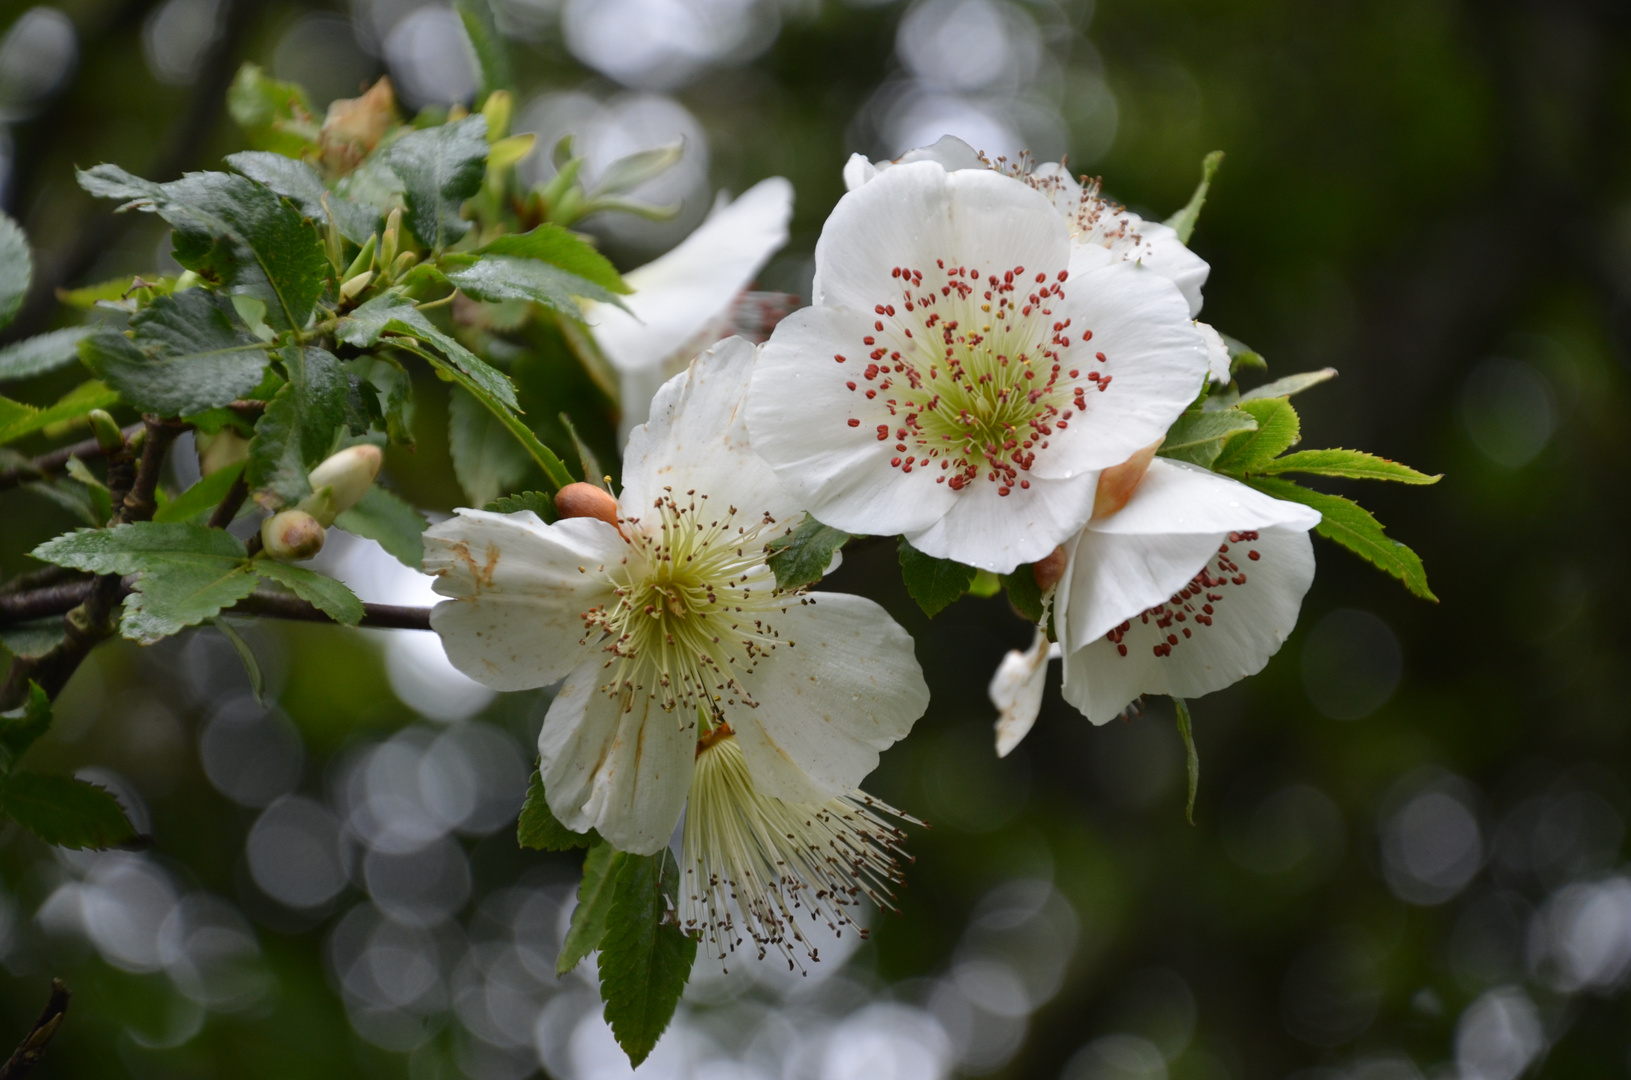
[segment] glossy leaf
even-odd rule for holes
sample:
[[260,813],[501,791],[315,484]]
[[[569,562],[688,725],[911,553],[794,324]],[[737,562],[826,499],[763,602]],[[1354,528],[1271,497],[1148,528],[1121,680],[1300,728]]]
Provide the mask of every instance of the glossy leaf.
[[1192,463],[1205,468],[1212,468],[1226,441],[1238,433],[1256,431],[1257,419],[1245,410],[1229,409],[1217,412],[1194,410],[1184,413],[1174,422],[1158,452],[1160,456]]
[[1325,449],[1294,452],[1278,457],[1260,470],[1264,474],[1298,473],[1339,477],[1351,479],[1384,480],[1416,485],[1435,484],[1443,475],[1428,475],[1397,462],[1359,451],[1343,449]]
[[972,583],[976,572],[974,568],[948,560],[924,554],[913,547],[903,539],[899,546],[898,555],[904,581],[908,592],[928,616],[932,617],[962,596]]
[[409,301],[399,296],[387,294],[375,298],[360,306],[340,322],[335,335],[342,341],[360,348],[374,348],[384,335],[400,335],[415,338],[433,347],[460,373],[475,392],[488,397],[512,410],[517,407],[514,387],[509,379],[438,328]]
[[1242,402],[1239,407],[1257,421],[1257,428],[1235,435],[1227,441],[1212,466],[1216,471],[1237,477],[1258,471],[1299,440],[1300,426],[1296,412],[1284,397]]
[[407,225],[423,245],[437,251],[464,236],[471,224],[459,215],[464,202],[480,191],[488,151],[486,119],[477,114],[452,123],[410,132],[391,145],[384,155],[384,161],[403,183]]
[[361,600],[343,583],[307,568],[262,558],[254,561],[254,570],[263,578],[285,586],[302,599],[307,601],[341,625],[355,626],[362,620],[364,609]]
[[307,473],[333,451],[341,428],[346,424],[349,384],[337,358],[320,348],[289,346],[280,354],[288,381],[270,400],[250,442],[246,481],[258,500],[268,508],[295,503],[310,491]]
[[826,526],[807,513],[802,522],[790,533],[772,540],[768,545],[769,553],[767,563],[775,574],[778,588],[790,590],[817,582],[826,574],[835,554],[852,538],[847,532]]
[[27,295],[32,281],[32,256],[24,231],[7,215],[0,213],[0,329],[9,324],[16,315]]
[[381,226],[381,217],[374,209],[357,203],[326,187],[316,170],[304,162],[270,151],[245,151],[228,156],[225,160],[232,169],[264,185],[293,203],[307,219],[320,223],[332,222],[343,236],[361,247]]
[[1345,547],[1403,583],[1408,590],[1422,599],[1437,602],[1437,598],[1430,590],[1422,562],[1415,552],[1407,546],[1386,536],[1382,526],[1375,517],[1352,500],[1311,490],[1286,480],[1266,477],[1253,477],[1246,482],[1270,496],[1307,505],[1321,513],[1323,521],[1315,528],[1317,533]]
[[480,249],[481,255],[506,256],[542,261],[594,284],[609,292],[624,294],[632,292],[609,260],[579,235],[559,225],[545,223],[525,233],[500,236]]
[[601,286],[551,265],[533,260],[489,254],[469,267],[448,273],[448,280],[472,298],[494,302],[517,300],[535,302],[574,319],[582,319],[582,310],[577,298],[597,300],[623,306],[615,294]]
[[103,849],[134,840],[137,834],[114,796],[103,787],[71,777],[22,772],[9,776],[0,788],[0,812],[49,843],[72,849]]
[[96,326],[75,326],[49,332],[16,342],[0,350],[0,381],[26,379],[54,371],[79,359],[78,345],[84,339],[100,331]]
[[175,295],[158,297],[132,319],[133,340],[110,332],[89,337],[80,345],[81,355],[89,367],[137,410],[175,417],[224,406],[254,389],[262,381],[268,361],[266,345],[250,333],[227,296],[199,287]]
[[1290,375],[1255,388],[1242,394],[1240,398],[1240,402],[1288,397],[1321,384],[1336,377],[1338,373],[1336,368],[1328,368]]

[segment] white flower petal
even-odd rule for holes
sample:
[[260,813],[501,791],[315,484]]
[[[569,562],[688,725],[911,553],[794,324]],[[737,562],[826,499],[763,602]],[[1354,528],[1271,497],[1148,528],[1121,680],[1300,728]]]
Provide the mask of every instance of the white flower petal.
[[1208,358],[1210,379],[1216,384],[1225,385],[1232,380],[1232,363],[1227,346],[1218,331],[1208,324],[1197,321],[1195,325],[1205,340]]
[[852,153],[845,165],[842,173],[847,192],[855,190],[875,177],[879,170],[872,162],[863,155],[858,153]]
[[1030,479],[1030,489],[1012,488],[1007,496],[999,495],[995,484],[977,483],[961,492],[949,510],[929,527],[919,531],[905,530],[907,540],[923,553],[966,563],[999,574],[1011,573],[1018,565],[1043,559],[1084,524],[1091,515],[1099,474],[1089,473],[1064,480]]
[[989,170],[989,164],[967,143],[953,135],[945,135],[929,146],[910,150],[896,159],[873,162],[860,154],[852,154],[843,171],[847,191],[852,191],[873,179],[881,172],[897,165],[921,161],[934,161],[949,171],[964,169]]
[[[1260,530],[1257,540],[1231,545],[1230,556],[1247,579],[1238,585],[1234,580],[1191,598],[1183,622],[1176,619],[1161,627],[1162,616],[1133,616],[1119,644],[1102,637],[1065,656],[1064,697],[1096,724],[1106,723],[1140,694],[1164,694],[1192,698],[1223,688],[1262,669],[1295,626],[1301,601],[1314,576],[1314,556],[1306,530],[1275,527]],[[1210,625],[1201,624],[1196,617],[1203,605],[1211,605]],[[1156,655],[1156,647],[1170,646],[1170,655]]]
[[[939,259],[998,276],[1018,266],[1051,274],[1068,266],[1069,238],[1065,225],[1044,197],[1022,182],[984,169],[949,172],[932,160],[894,166],[839,201],[817,242],[813,302],[868,313],[879,303],[893,303],[902,289],[890,272],[897,267],[933,267]],[[854,340],[843,343],[845,348],[855,348]]]
[[1038,628],[1030,648],[1024,652],[1012,649],[1004,656],[989,685],[988,695],[1000,714],[995,726],[995,744],[998,757],[1006,757],[1026,736],[1038,717],[1045,688],[1049,659],[1059,654],[1059,646],[1049,643],[1044,632]]
[[602,660],[597,655],[576,666],[552,702],[539,736],[540,769],[550,809],[562,824],[578,833],[593,828],[617,849],[645,856],[666,846],[677,823],[689,786],[695,756],[696,718],[662,710],[648,695],[632,694],[630,708],[601,689]]
[[1140,219],[1137,214],[1125,213],[1142,242],[1132,248],[1129,258],[1154,271],[1176,284],[1188,304],[1191,317],[1198,315],[1202,306],[1202,289],[1209,274],[1209,265],[1184,244],[1173,229],[1163,224]]
[[748,395],[747,422],[754,450],[772,465],[785,486],[825,524],[861,535],[885,535],[928,527],[954,504],[956,496],[924,469],[907,475],[890,465],[889,442],[881,448],[877,429],[892,431],[895,421],[884,400],[867,398],[846,388],[845,379],[858,377],[865,358],[856,357],[839,366],[833,358],[839,347],[850,348],[868,329],[857,315],[835,308],[813,307],[795,312],[779,324],[772,339],[762,346]]
[[1092,642],[1133,614],[1165,601],[1193,579],[1231,532],[1282,526],[1307,530],[1319,522],[1319,515],[1306,506],[1271,498],[1240,483],[1186,463],[1156,458],[1122,510],[1091,522],[1066,548],[1070,560],[1054,601],[1055,625],[1067,654]]
[[425,534],[425,570],[438,576],[435,589],[452,598],[432,609],[431,625],[439,634],[450,663],[472,679],[499,690],[523,690],[547,685],[563,677],[576,661],[583,628],[580,613],[612,597],[611,586],[596,569],[621,557],[625,544],[612,526],[592,519],[574,519],[547,526],[530,512],[506,515],[461,509],[455,517],[431,527]]
[[696,358],[684,372],[666,382],[653,400],[651,420],[632,431],[625,452],[620,506],[627,517],[642,517],[667,487],[678,495],[693,490],[708,497],[713,505],[734,504],[756,515],[764,511],[779,521],[796,515],[801,509],[764,460],[751,450],[743,400],[754,371],[757,348],[741,338],[729,338]]
[[1186,313],[1183,301],[1172,283],[1152,272],[1127,264],[1114,264],[1066,282],[1066,309],[1076,334],[1061,360],[1070,370],[1095,371],[1111,380],[1105,390],[1085,393],[1085,409],[1071,418],[1068,429],[1051,436],[1051,453],[1039,454],[1032,474],[1044,477],[1061,477],[1108,468],[1128,459],[1133,453],[1165,435],[1172,422],[1194,399],[1207,373],[1205,342]]
[[756,785],[766,793],[793,803],[818,804],[854,789],[877,764],[879,752],[905,736],[927,707],[930,696],[914,654],[912,639],[873,601],[847,594],[815,593],[808,604],[792,606],[775,624],[788,645],[777,649],[740,679],[758,701],[758,708],[733,714],[731,720]]

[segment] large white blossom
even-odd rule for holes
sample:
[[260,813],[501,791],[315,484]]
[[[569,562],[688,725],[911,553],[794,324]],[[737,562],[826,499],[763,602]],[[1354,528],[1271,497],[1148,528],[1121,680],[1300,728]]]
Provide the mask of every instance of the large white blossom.
[[1173,282],[1133,262],[1111,261],[1072,241],[1066,222],[1046,196],[1020,180],[988,170],[955,170],[927,160],[893,166],[842,199],[824,227],[816,252],[813,306],[784,319],[763,349],[747,402],[753,445],[805,507],[822,522],[855,534],[902,534],[923,552],[1002,573],[1043,556],[1087,522],[1098,473],[1160,437],[1197,392],[1208,370],[1205,344],[1189,318],[1187,301]]
[[479,682],[506,691],[546,686],[564,678],[539,735],[542,777],[551,811],[573,831],[596,830],[619,849],[648,855],[668,843],[690,786],[699,734],[728,722],[758,790],[777,799],[815,805],[850,793],[927,707],[928,694],[908,635],[874,602],[852,595],[779,591],[764,546],[802,521],[799,505],[748,447],[741,407],[756,349],[731,338],[703,355],[659,391],[648,423],[635,430],[627,448],[616,522],[575,516],[547,525],[530,512],[503,514],[466,510],[427,531],[425,565],[449,600],[433,609],[432,621],[454,666]]
[[[1052,598],[1052,619],[1063,660],[1064,698],[1096,724],[1107,722],[1143,693],[1196,697],[1228,686],[1262,669],[1291,633],[1315,569],[1308,533],[1321,516],[1306,506],[1268,497],[1245,485],[1193,465],[1156,458],[1130,491],[1110,500],[1079,534],[1064,545],[1066,561]],[[1034,722],[1046,674],[1045,645],[1040,639],[1030,653],[1010,653],[993,682],[990,696],[999,709],[998,749],[1011,749]]]
[[741,296],[772,255],[786,243],[793,204],[793,187],[785,178],[773,177],[756,184],[732,202],[721,195],[708,218],[680,244],[659,258],[623,276],[634,292],[623,299],[627,311],[606,303],[588,302],[585,313],[597,345],[619,375],[621,412],[620,441],[648,417],[650,403],[658,388],[705,348],[737,331],[733,314]]

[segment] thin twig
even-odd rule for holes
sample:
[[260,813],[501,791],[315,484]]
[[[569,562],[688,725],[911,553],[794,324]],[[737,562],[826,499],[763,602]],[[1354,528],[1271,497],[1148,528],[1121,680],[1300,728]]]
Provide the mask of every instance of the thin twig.
[[47,1005],[37,1021],[9,1059],[0,1068],[0,1080],[18,1080],[28,1074],[41,1059],[47,1046],[63,1020],[71,997],[71,991],[58,979],[53,979]]
[[[70,458],[78,457],[81,461],[105,455],[110,451],[93,438],[42,454],[24,465],[0,471],[0,490],[8,489],[41,478],[65,467]],[[144,425],[139,423],[125,428],[122,433],[127,442],[138,432],[143,430]]]
[[0,595],[4,595],[33,590],[87,576],[82,572],[66,567],[49,565],[40,569],[17,575],[0,585]]
[[[230,609],[233,613],[258,615],[299,621],[334,622],[330,617],[309,603],[296,597],[282,594],[256,592],[252,594]],[[430,608],[371,603],[365,603],[361,626],[375,628],[431,630]]]
[[241,472],[221,502],[213,512],[208,522],[208,527],[214,529],[224,529],[233,522],[247,498],[249,490],[244,476]]
[[94,580],[48,586],[23,592],[0,594],[0,625],[23,622],[48,616],[65,614],[89,598],[95,584]]

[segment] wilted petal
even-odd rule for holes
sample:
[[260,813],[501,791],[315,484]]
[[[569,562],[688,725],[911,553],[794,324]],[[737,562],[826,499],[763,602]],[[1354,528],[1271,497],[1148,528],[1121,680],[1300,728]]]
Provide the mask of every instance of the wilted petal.
[[1000,713],[995,725],[995,744],[998,757],[1006,757],[1028,734],[1039,714],[1045,687],[1049,660],[1060,655],[1059,645],[1049,642],[1045,633],[1039,628],[1030,647],[1027,651],[1010,650],[1003,658],[989,685],[988,696]]

